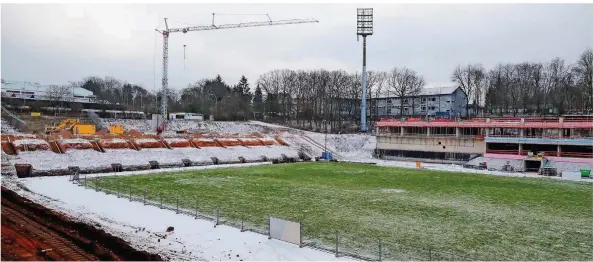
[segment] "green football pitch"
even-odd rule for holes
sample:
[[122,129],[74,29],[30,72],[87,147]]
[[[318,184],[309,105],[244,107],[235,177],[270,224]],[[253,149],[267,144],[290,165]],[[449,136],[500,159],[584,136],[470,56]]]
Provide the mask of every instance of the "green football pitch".
[[161,200],[172,207],[178,205],[185,210],[194,210],[197,206],[199,214],[213,214],[218,209],[225,221],[236,223],[242,220],[251,227],[266,230],[268,215],[303,223],[303,235],[309,240],[328,248],[335,246],[336,230],[340,235],[340,249],[370,257],[378,253],[380,241],[383,259],[433,259],[454,260],[469,259],[492,260],[593,260],[593,197],[592,184],[545,179],[508,177],[385,167],[358,164],[309,162],[303,163],[213,169],[172,173],[106,177],[90,180],[90,184],[109,190],[127,192],[129,187],[137,197],[148,191],[147,198],[155,203]]

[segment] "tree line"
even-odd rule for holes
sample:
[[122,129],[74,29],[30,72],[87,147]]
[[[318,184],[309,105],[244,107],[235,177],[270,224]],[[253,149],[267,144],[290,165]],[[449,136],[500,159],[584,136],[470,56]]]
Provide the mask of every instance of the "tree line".
[[[360,119],[361,73],[350,73],[343,70],[299,70],[277,69],[261,74],[255,82],[255,88],[251,87],[247,78],[243,76],[234,84],[228,84],[219,76],[199,80],[180,90],[170,89],[167,98],[169,112],[188,112],[201,113],[219,120],[230,120],[265,119],[271,121],[313,130],[350,131],[356,130]],[[547,62],[501,63],[488,70],[480,64],[458,65],[451,73],[452,85],[459,87],[468,97],[467,112],[482,116],[559,115],[573,113],[593,113],[593,49],[586,49],[575,63],[569,63],[560,57]],[[104,101],[123,106],[128,110],[143,111],[147,113],[159,113],[162,91],[151,92],[139,85],[132,84],[110,77],[88,77],[81,81],[68,83],[70,87],[81,87],[93,92],[100,103]],[[396,67],[388,71],[367,71],[367,105],[370,124],[384,116],[384,111],[378,110],[376,99],[385,96],[417,96],[425,87],[424,77],[419,73],[407,67]],[[55,96],[59,96],[61,89],[56,88]],[[404,116],[403,107],[400,107],[399,115]]]

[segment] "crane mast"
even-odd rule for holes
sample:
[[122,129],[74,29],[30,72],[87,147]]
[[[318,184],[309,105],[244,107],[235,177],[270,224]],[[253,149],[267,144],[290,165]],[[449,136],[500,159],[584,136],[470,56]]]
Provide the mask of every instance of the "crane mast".
[[168,28],[167,18],[164,18],[165,22],[165,29],[161,31],[154,29],[163,35],[163,58],[162,81],[161,108],[161,113],[164,119],[166,119],[168,94],[168,40],[170,33],[175,33],[180,32],[185,33],[193,31],[201,31],[214,30],[238,28],[269,26],[295,24],[314,23],[318,23],[320,21],[313,19],[297,19],[272,21],[272,20],[261,22],[250,22],[235,24],[214,25],[214,13],[213,16],[213,21],[212,25],[196,26],[177,28]]

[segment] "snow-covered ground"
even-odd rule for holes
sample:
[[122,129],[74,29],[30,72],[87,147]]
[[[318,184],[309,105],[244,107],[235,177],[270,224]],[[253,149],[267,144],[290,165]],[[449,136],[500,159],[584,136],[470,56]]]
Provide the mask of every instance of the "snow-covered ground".
[[[68,181],[68,177],[40,177],[24,179],[3,178],[3,185],[30,199],[35,202],[60,212],[66,213],[78,220],[94,225],[100,224],[102,229],[127,241],[134,247],[154,253],[160,254],[165,259],[172,260],[241,261],[263,260],[268,261],[288,260],[309,261],[351,260],[345,257],[337,258],[332,254],[305,247],[301,249],[296,245],[269,238],[267,236],[247,231],[243,232],[236,228],[223,225],[215,227],[213,222],[182,214],[137,202],[132,202],[125,198],[121,198],[75,185]],[[228,167],[233,165],[220,165],[222,166],[192,167],[190,169],[199,169]],[[174,232],[165,232],[168,226],[174,226]],[[111,175],[131,175],[124,172]]]
[[20,132],[14,128],[9,122],[2,119],[0,123],[0,130],[2,134],[16,134]]
[[119,163],[124,167],[132,166],[149,165],[149,161],[156,161],[162,165],[183,165],[183,159],[188,159],[194,163],[205,164],[213,164],[211,157],[216,157],[223,163],[236,163],[240,162],[239,157],[243,157],[248,161],[261,161],[263,155],[270,159],[281,159],[283,154],[290,158],[298,158],[298,152],[291,148],[284,146],[265,146],[249,147],[237,146],[224,148],[220,147],[184,148],[175,148],[171,149],[163,148],[150,148],[142,149],[138,151],[130,149],[106,149],[104,153],[89,149],[82,150],[74,149],[69,149],[63,154],[58,154],[51,151],[28,151],[20,152],[19,155],[7,160],[13,164],[31,164],[35,170],[45,171],[66,169],[70,166],[77,166],[83,170],[110,168],[112,163]]
[[[204,130],[209,132],[224,133],[242,133],[263,132],[262,125],[254,124],[250,122],[229,122],[207,121],[176,120],[175,120],[167,121],[167,126],[165,134],[174,134],[178,131],[191,130]],[[125,130],[129,131],[129,130],[134,129],[140,132],[147,133],[156,132],[152,129],[151,120],[125,119],[104,119],[105,123],[110,124],[119,124],[124,126]]]

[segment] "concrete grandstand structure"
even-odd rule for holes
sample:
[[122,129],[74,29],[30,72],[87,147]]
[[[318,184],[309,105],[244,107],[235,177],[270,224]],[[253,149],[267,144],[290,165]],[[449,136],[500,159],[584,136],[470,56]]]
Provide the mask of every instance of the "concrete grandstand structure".
[[557,167],[560,171],[565,170],[577,171],[582,168],[589,169],[593,168],[593,119],[580,117],[562,117],[558,118],[476,118],[468,120],[440,119],[429,121],[413,118],[405,120],[385,119],[376,124],[377,140],[375,155],[384,158],[402,158],[446,160],[463,163],[469,161],[468,164],[479,165],[485,162],[489,168],[500,169],[507,165],[512,166],[513,171],[537,171],[542,167],[547,164]]

